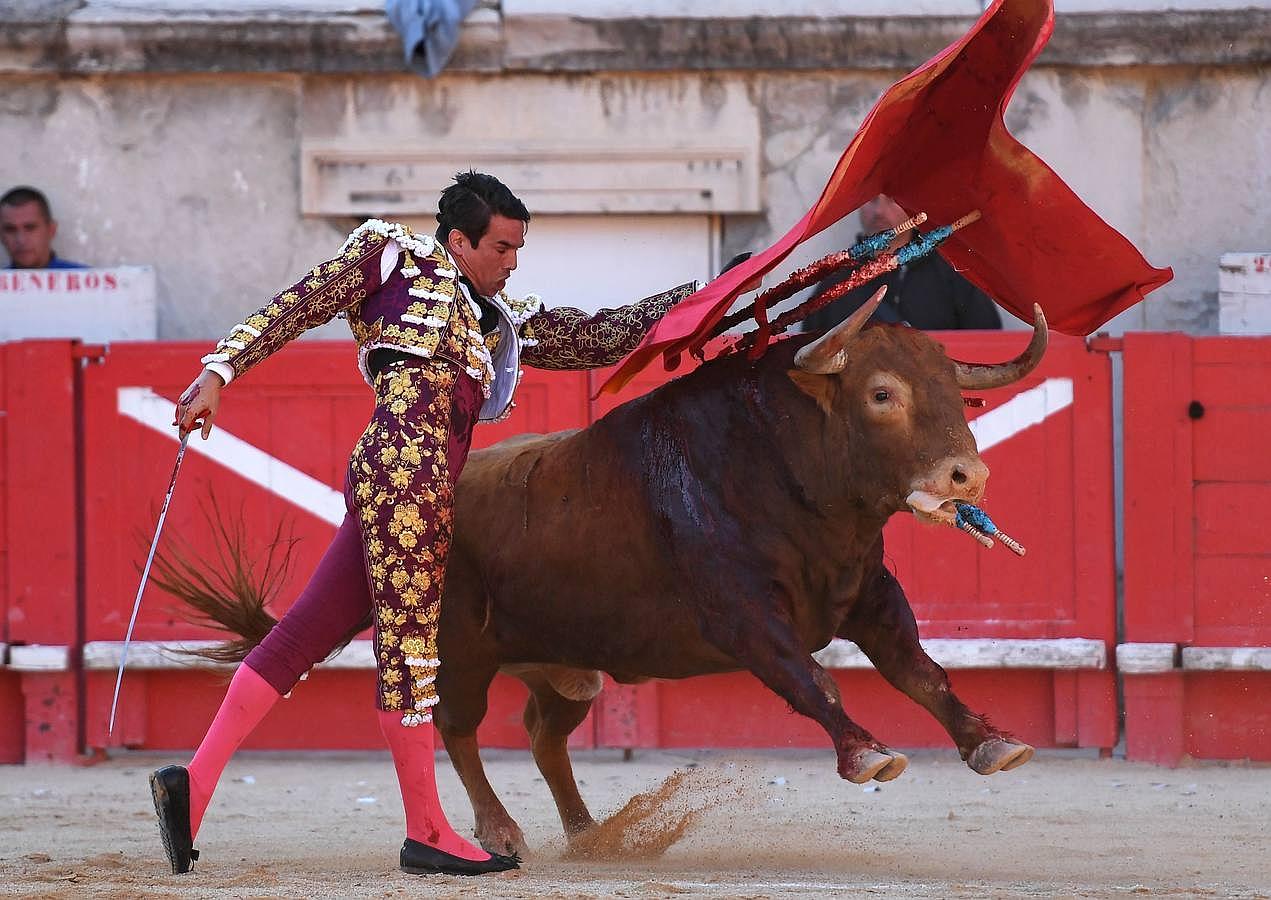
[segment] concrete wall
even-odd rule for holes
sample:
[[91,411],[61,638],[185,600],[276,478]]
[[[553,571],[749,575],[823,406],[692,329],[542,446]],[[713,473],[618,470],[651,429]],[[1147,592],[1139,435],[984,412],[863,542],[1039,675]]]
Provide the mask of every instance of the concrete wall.
[[[0,47],[0,186],[31,182],[49,193],[62,229],[56,246],[61,255],[99,264],[148,263],[159,272],[159,336],[171,339],[217,336],[239,313],[336,248],[355,218],[302,216],[300,147],[314,133],[356,135],[372,144],[379,135],[434,146],[461,110],[466,140],[500,143],[507,117],[493,117],[485,130],[471,105],[496,93],[515,106],[519,98],[658,95],[661,115],[687,134],[708,131],[722,96],[748,107],[758,118],[761,213],[722,214],[720,255],[763,246],[789,227],[814,202],[838,156],[881,91],[918,60],[863,53],[861,66],[805,68],[772,52],[745,69],[727,61],[678,71],[665,59],[652,59],[643,70],[624,63],[608,71],[577,72],[572,57],[489,64],[488,47],[509,47],[514,11],[551,12],[552,3],[506,0],[501,10],[485,4],[486,20],[467,31],[454,67],[433,83],[399,72],[366,72],[360,55],[346,66],[329,54],[320,68],[300,60],[290,71],[276,71],[275,60],[227,59],[224,72],[189,71],[173,60],[180,54],[97,56],[95,75],[74,42],[102,45],[101,29],[89,28],[57,45],[43,23],[24,26],[46,44],[44,56],[12,42]],[[1131,238],[1154,264],[1174,266],[1176,280],[1115,322],[1116,328],[1181,329],[1202,334],[1216,328],[1218,259],[1225,251],[1266,249],[1271,240],[1271,73],[1264,58],[1271,46],[1271,14],[1242,16],[1244,43],[1206,43],[1240,21],[1213,12],[1209,31],[1193,40],[1167,13],[1133,21],[1155,23],[1136,53],[1148,63],[1124,62],[1124,48],[1106,51],[1106,64],[1091,64],[1065,33],[1100,27],[1104,36],[1129,34],[1125,18],[1059,17],[1054,55],[1024,78],[1007,119],[1016,135],[1049,162],[1092,207]],[[555,104],[526,105],[517,117],[516,133],[612,134],[602,103],[593,114],[580,102],[563,121]],[[970,20],[874,22],[878,29],[906,27],[916,49],[962,32]],[[850,242],[856,223],[848,221],[801,254],[795,264]],[[359,46],[394,69],[392,37],[378,31]],[[1159,36],[1173,33],[1174,56],[1203,62],[1161,65]],[[124,48],[158,38],[131,25],[120,33]],[[278,37],[279,45],[310,53],[317,37],[304,50],[300,37]],[[313,14],[326,28],[335,13]],[[615,15],[634,4],[614,2]],[[856,28],[852,41],[869,43]]]
[[166,339],[218,337],[234,320],[234,315],[263,301],[271,291],[338,248],[350,224],[300,218],[297,163],[300,79],[288,77],[171,76],[73,77],[6,78],[0,81],[0,130],[8,150],[0,164],[0,184],[31,183],[48,193],[60,230],[54,247],[60,255],[93,265],[150,264],[156,268],[159,288],[159,337]]

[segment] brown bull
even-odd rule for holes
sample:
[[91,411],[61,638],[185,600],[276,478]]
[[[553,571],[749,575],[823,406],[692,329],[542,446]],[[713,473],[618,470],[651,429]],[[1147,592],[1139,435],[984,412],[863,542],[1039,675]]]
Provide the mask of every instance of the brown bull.
[[457,490],[456,533],[441,616],[438,726],[475,809],[477,837],[489,851],[522,851],[524,838],[484,777],[475,734],[486,711],[487,688],[500,669],[521,678],[532,692],[524,715],[534,757],[554,796],[567,835],[574,836],[595,824],[574,783],[566,738],[586,717],[606,671],[620,683],[748,669],[795,710],[820,722],[834,743],[840,776],[856,783],[895,778],[907,763],[847,716],[835,681],[810,655],[838,636],[855,642],[887,680],[937,717],[972,768],[984,775],[1023,764],[1033,752],[960,703],[944,671],[922,650],[913,614],[899,583],[883,565],[882,527],[893,513],[912,510],[926,519],[949,521],[954,500],[979,501],[988,475],[964,418],[960,389],[988,389],[1017,381],[1041,361],[1047,330],[1039,308],[1030,346],[1018,360],[996,366],[958,364],[922,332],[900,327],[861,327],[873,304],[813,343],[799,337],[774,346],[755,364],[738,355],[721,359],[617,409],[581,431],[515,439],[472,455]]
[[[936,716],[973,770],[986,775],[1023,764],[1034,752],[971,711],[953,694],[946,674],[923,650],[908,599],[883,562],[882,526],[897,511],[948,523],[955,500],[979,501],[988,475],[965,421],[960,390],[985,390],[1018,381],[1039,363],[1047,342],[1045,319],[1037,308],[1032,341],[1019,359],[999,365],[969,365],[948,359],[940,345],[915,329],[886,326],[862,328],[882,292],[849,320],[819,339],[796,338],[773,345],[757,363],[738,355],[718,359],[575,432],[517,438],[471,455],[457,488],[456,528],[440,621],[437,725],[474,806],[477,838],[488,851],[523,851],[523,834],[491,789],[479,758],[476,730],[486,713],[488,687],[499,670],[521,678],[532,692],[524,714],[533,752],[571,838],[595,825],[573,779],[566,738],[585,718],[607,672],[620,683],[748,669],[799,713],[817,720],[834,742],[841,777],[857,783],[895,778],[906,767],[906,757],[884,746],[846,715],[836,682],[810,655],[837,636],[855,642],[887,680]],[[218,657],[240,659],[274,621],[242,600],[203,611],[247,638]]]

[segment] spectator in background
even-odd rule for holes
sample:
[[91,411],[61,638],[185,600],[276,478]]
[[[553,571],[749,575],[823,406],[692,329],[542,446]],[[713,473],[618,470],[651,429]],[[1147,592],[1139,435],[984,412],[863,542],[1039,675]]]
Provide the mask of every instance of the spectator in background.
[[[930,253],[851,291],[805,319],[805,331],[824,331],[841,322],[867,300],[882,285],[888,285],[888,291],[873,317],[875,321],[905,323],[922,330],[983,329],[1000,329],[1002,325],[997,306],[989,297],[964,278],[939,253]],[[897,226],[909,218],[905,211],[887,196],[880,194],[860,208],[860,221],[865,234],[872,234]],[[818,284],[814,296],[821,294],[847,278],[850,272],[837,273]],[[892,249],[897,249],[912,236],[900,236]]]
[[57,231],[57,223],[52,217],[47,199],[41,191],[21,185],[10,190],[0,197],[0,240],[10,258],[9,269],[80,269],[88,266],[57,257],[51,246]]

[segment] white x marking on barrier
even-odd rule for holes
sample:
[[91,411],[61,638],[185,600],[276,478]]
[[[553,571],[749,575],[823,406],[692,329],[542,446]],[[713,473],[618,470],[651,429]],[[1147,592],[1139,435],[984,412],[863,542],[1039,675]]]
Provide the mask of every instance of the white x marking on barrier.
[[[344,498],[341,493],[219,427],[206,442],[196,439],[190,442],[189,451],[210,459],[295,505],[336,526],[342,522],[345,512]],[[1073,384],[1070,378],[1052,378],[1037,387],[1022,392],[1000,406],[972,420],[969,425],[980,453],[1037,424],[1073,403]],[[173,402],[144,387],[120,387],[118,391],[118,412],[177,442],[179,436],[171,424]]]
[[[343,494],[221,428],[216,428],[206,442],[193,435],[188,445],[188,451],[208,458],[293,504],[338,527],[346,514]],[[175,427],[171,425],[174,403],[145,387],[120,387],[118,391],[118,412],[177,442],[179,438]]]
[[1034,388],[1021,392],[1002,405],[972,420],[969,424],[980,454],[1073,404],[1073,383],[1071,378],[1051,378]]

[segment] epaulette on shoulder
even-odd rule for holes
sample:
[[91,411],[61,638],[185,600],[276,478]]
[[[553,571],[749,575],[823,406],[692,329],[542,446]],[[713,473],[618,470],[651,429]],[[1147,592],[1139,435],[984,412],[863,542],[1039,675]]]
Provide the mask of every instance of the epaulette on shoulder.
[[512,316],[515,325],[519,326],[523,324],[530,318],[542,310],[544,305],[539,295],[531,293],[526,295],[523,299],[514,298],[503,294],[504,302]]
[[453,268],[453,261],[444,245],[434,239],[433,242],[433,247],[427,258],[444,267]]
[[458,270],[445,250],[441,245],[434,242],[434,249],[426,255],[414,257],[415,267],[413,273],[403,273],[413,277],[421,275],[438,283],[444,280],[457,280],[459,274]]
[[410,228],[400,223],[392,223],[377,219],[369,219],[352,232],[341,249],[342,254],[354,246],[366,236],[371,235],[394,240],[403,249],[420,259],[427,258],[438,249],[437,243],[432,236],[414,234]]

